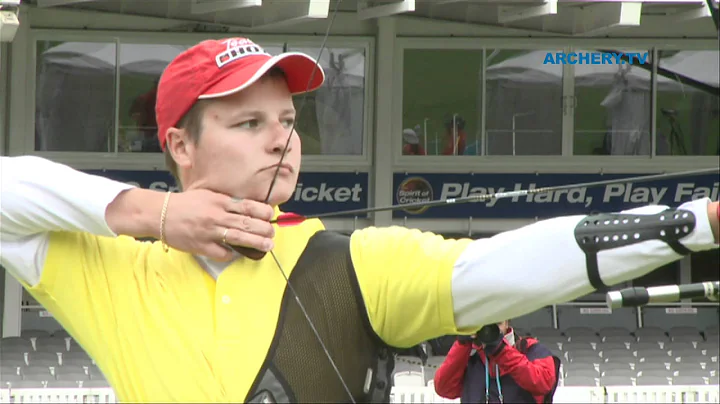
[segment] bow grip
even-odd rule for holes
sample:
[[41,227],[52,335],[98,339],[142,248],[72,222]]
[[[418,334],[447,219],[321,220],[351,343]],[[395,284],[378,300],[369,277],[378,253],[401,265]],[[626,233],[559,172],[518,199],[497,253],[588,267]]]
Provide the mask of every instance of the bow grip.
[[229,245],[232,249],[246,257],[253,260],[258,261],[265,257],[265,255],[268,253],[251,248],[232,245]]

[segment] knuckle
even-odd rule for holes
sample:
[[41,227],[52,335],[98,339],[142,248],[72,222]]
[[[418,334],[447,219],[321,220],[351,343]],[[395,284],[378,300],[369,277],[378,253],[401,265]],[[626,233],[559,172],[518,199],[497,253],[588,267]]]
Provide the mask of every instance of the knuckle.
[[245,216],[242,218],[241,225],[241,229],[246,232],[251,230],[251,220],[249,217]]
[[242,214],[246,214],[252,210],[252,201],[247,199],[243,199],[238,203],[239,210]]

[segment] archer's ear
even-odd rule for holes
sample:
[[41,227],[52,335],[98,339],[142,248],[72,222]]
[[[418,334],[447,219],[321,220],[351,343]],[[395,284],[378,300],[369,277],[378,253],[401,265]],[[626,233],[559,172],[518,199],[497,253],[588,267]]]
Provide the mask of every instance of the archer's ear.
[[195,149],[194,145],[189,136],[188,132],[185,130],[172,127],[167,130],[166,137],[166,147],[179,169],[186,169],[191,168]]

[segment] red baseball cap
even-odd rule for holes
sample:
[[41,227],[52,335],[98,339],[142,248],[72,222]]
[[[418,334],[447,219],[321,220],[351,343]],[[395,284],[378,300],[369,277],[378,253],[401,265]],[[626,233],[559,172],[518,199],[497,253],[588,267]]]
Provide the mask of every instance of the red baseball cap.
[[177,124],[197,100],[224,97],[238,92],[253,84],[271,68],[276,66],[285,72],[289,89],[293,95],[315,90],[323,84],[325,77],[322,67],[311,57],[303,53],[289,52],[274,56],[267,53],[258,45],[246,38],[227,38],[223,39],[203,41],[178,55],[166,68],[161,77],[158,85],[156,105],[156,116],[158,128],[158,137],[161,148],[165,150],[167,130]]

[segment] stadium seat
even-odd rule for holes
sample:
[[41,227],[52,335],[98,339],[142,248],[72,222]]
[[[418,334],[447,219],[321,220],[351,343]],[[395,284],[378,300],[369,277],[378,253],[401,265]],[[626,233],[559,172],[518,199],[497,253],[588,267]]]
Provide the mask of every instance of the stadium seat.
[[602,376],[600,380],[600,384],[604,386],[633,386],[633,380],[630,376],[614,375],[609,375],[607,376]]
[[598,344],[602,342],[599,336],[595,335],[591,335],[579,334],[581,335],[568,336],[568,343],[572,342],[573,343],[579,343],[581,342],[594,344]]
[[63,366],[55,369],[55,378],[58,380],[72,381],[76,382],[90,380],[90,376],[86,372],[84,368],[80,366]]
[[50,352],[59,353],[68,351],[67,343],[66,339],[62,338],[49,337],[43,338],[38,337],[35,342],[35,350],[39,352]]
[[708,377],[708,372],[700,368],[673,368],[673,372],[675,377],[685,376],[688,377]]
[[612,335],[604,337],[601,338],[602,343],[619,343],[630,344],[636,341],[635,340],[635,339],[632,335],[628,334],[626,335]]
[[639,375],[636,379],[635,385],[640,386],[652,386],[671,385],[671,379],[667,377],[662,376],[648,375]]
[[27,356],[25,352],[16,351],[14,352],[6,352],[0,353],[0,358],[3,364],[8,363],[21,363],[23,367],[27,365]]
[[46,384],[46,388],[79,388],[81,387],[81,383],[77,381],[67,380],[49,380]]
[[641,362],[635,364],[635,371],[639,373],[649,371],[655,371],[670,372],[666,363],[650,361],[651,362]]
[[603,327],[598,330],[598,335],[602,338],[612,336],[632,336],[629,330],[623,327]]
[[[610,349],[615,349],[630,350],[634,346],[633,341],[628,342],[622,341],[612,341],[608,342],[603,342],[595,348],[600,351]],[[627,352],[630,354],[632,352]]]
[[632,353],[628,349],[616,348],[612,348],[608,349],[604,347],[598,350],[600,351],[600,356],[605,359],[610,358],[620,358],[628,360],[633,358]]
[[672,342],[692,342],[696,344],[700,342],[704,342],[705,341],[702,335],[698,333],[699,334],[693,335],[689,335],[683,334],[669,337]]
[[561,331],[555,328],[551,327],[535,327],[531,329],[530,334],[531,336],[540,340],[541,338],[546,337],[560,337],[566,339],[563,335]]
[[589,342],[578,342],[572,341],[574,342],[568,342],[563,345],[562,349],[564,352],[585,351],[591,351],[595,352],[595,347]]
[[598,386],[598,382],[599,378],[592,377],[586,376],[582,376],[568,375],[564,380],[564,386]]
[[55,330],[52,334],[53,337],[58,338],[69,338],[70,336],[66,330],[64,329],[58,329],[60,330]]
[[711,363],[711,358],[708,357],[700,353],[692,354],[686,353],[683,355],[674,356],[675,363],[685,363],[700,364],[707,367],[707,364]]
[[658,377],[669,378],[673,376],[673,372],[669,370],[665,369],[657,368],[659,369],[641,369],[637,371],[637,376],[649,377],[651,376]]
[[549,336],[547,337],[536,338],[539,342],[546,346],[550,349],[563,349],[562,347],[567,343],[567,339],[564,337],[553,337]]
[[706,379],[702,376],[695,376],[691,375],[689,376],[674,376],[671,381],[673,385],[706,385]]
[[666,351],[656,344],[637,344],[632,346],[630,350],[634,352],[634,356],[637,358],[656,357],[668,357],[669,355]]
[[598,354],[593,351],[575,351],[573,352],[566,352],[567,356],[567,360],[570,362],[583,362],[597,364],[601,363],[603,361]]
[[0,380],[6,380],[3,378],[8,377],[10,377],[14,375],[20,375],[19,368],[21,367],[15,365],[6,363],[6,361],[2,361],[2,363],[0,363]]
[[566,374],[576,373],[574,372],[581,371],[590,370],[597,373],[595,364],[588,362],[584,362],[578,361],[580,362],[571,362],[563,363],[563,368]]
[[14,381],[9,383],[11,388],[16,389],[37,389],[45,387],[45,381],[33,380],[20,380]]
[[589,327],[576,327],[575,326],[566,328],[563,332],[566,336],[570,337],[585,336],[597,336],[597,332],[593,329]]
[[625,363],[621,362],[616,362],[614,363],[600,363],[599,368],[600,374],[615,374],[617,372],[634,376],[636,372],[632,370],[631,364],[626,362]]
[[49,380],[54,379],[53,375],[50,373],[50,368],[42,366],[36,367],[29,367],[22,369],[23,380],[31,380],[45,382]]
[[44,330],[29,329],[27,330],[22,330],[21,333],[21,337],[26,338],[41,338],[50,337],[50,333],[49,332]]
[[710,341],[705,342],[697,345],[697,349],[702,353],[707,356],[714,357],[712,356],[717,357],[718,356],[720,351],[720,347],[719,345],[715,343]]
[[70,352],[65,352],[60,356],[61,364],[64,365],[78,365],[89,366],[94,363],[92,359],[83,351],[68,351]]
[[0,353],[16,351],[28,352],[33,350],[33,346],[30,340],[20,337],[8,337],[0,339]]
[[105,380],[92,379],[87,381],[83,381],[83,388],[110,388],[109,383]]
[[657,327],[643,327],[637,329],[634,334],[638,342],[650,341],[651,342],[665,342],[669,340],[669,338],[665,332],[665,331]]
[[[106,379],[104,375],[102,373],[97,366],[92,366],[88,367],[88,376],[89,374],[91,380],[104,380]],[[421,371],[417,372],[421,374]]]
[[27,358],[27,362],[29,366],[34,366],[38,365],[45,366],[60,366],[59,357],[57,353],[49,352],[29,352]]
[[566,372],[565,376],[567,377],[571,376],[572,377],[579,376],[584,377],[599,378],[600,374],[597,370],[593,369],[584,368],[582,369],[573,369],[570,371]]

